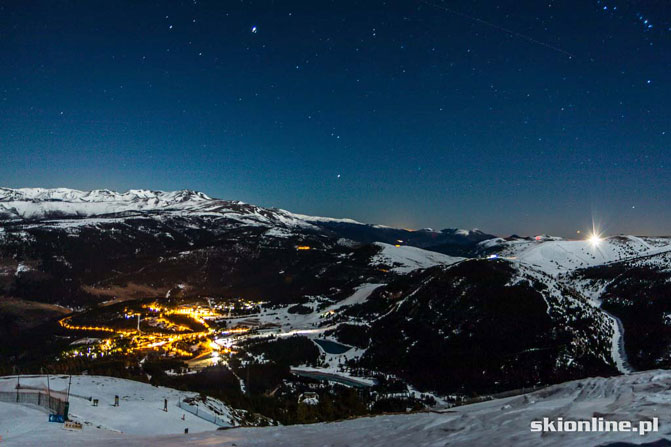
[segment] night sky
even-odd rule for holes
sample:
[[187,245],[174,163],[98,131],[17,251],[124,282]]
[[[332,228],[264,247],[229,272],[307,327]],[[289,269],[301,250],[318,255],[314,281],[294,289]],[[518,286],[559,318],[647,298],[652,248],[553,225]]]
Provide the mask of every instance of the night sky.
[[30,1],[5,1],[0,8],[0,185],[54,187],[128,189],[197,189],[210,195],[309,214],[354,218],[366,222],[416,228],[475,227],[498,234],[555,234],[574,237],[597,219],[607,233],[671,234],[671,202],[671,4],[666,0],[628,1],[484,1],[480,0],[382,1]]

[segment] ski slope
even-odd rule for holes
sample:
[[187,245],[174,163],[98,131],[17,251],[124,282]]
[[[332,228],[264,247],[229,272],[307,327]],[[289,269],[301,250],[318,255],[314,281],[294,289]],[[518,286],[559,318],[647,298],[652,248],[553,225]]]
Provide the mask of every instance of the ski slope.
[[[145,435],[162,435],[183,433],[186,427],[192,433],[215,430],[218,426],[179,408],[177,403],[184,399],[198,397],[197,393],[179,391],[174,389],[123,379],[99,376],[72,376],[70,395],[70,419],[84,424],[84,431],[75,433],[62,429],[62,424],[48,423],[46,410],[10,403],[0,402],[0,433],[2,444],[35,445],[30,443],[36,438],[47,445],[52,441],[64,442],[83,434],[94,439],[104,439],[112,434]],[[216,399],[208,399],[208,407],[202,402],[197,403],[200,411],[210,414],[217,412],[220,418],[229,422],[230,426],[238,425],[238,420],[245,412],[232,409]],[[47,387],[45,376],[25,376],[20,379],[21,387]],[[50,376],[49,388],[60,392],[68,389],[69,376]],[[5,391],[15,390],[17,382],[16,376],[0,377],[0,390]],[[115,395],[119,395],[120,407],[113,406]],[[164,399],[168,399],[168,411],[163,411]],[[90,398],[99,400],[98,406],[94,406]],[[25,438],[32,440],[26,444],[21,444]]]
[[382,265],[391,267],[391,271],[402,274],[410,272],[414,270],[429,268],[438,265],[449,265],[463,260],[464,258],[454,257],[431,251],[411,246],[396,246],[376,241],[375,245],[381,247],[381,251],[373,257],[371,261],[373,265]]
[[[241,428],[219,431],[193,430],[187,435],[180,433],[184,424],[180,421],[159,423],[153,411],[154,400],[149,400],[148,411],[133,411],[137,426],[146,427],[135,433],[128,431],[122,433],[86,425],[82,431],[72,432],[62,429],[59,424],[46,424],[44,412],[11,404],[0,404],[0,427],[3,445],[32,446],[154,446],[224,446],[251,447],[260,446],[403,447],[408,446],[429,447],[450,445],[461,446],[506,445],[529,446],[557,446],[602,445],[617,441],[640,443],[658,440],[671,429],[671,371],[656,370],[609,378],[590,378],[557,385],[528,394],[500,399],[454,408],[440,412],[368,417],[333,423],[259,428]],[[642,435],[635,433],[530,433],[530,422],[544,417],[568,420],[588,420],[596,416],[611,420],[629,420],[635,422],[659,417],[659,432]],[[124,428],[129,423],[120,418],[109,418],[108,424]],[[130,395],[134,385],[116,381],[116,386],[128,385]]]

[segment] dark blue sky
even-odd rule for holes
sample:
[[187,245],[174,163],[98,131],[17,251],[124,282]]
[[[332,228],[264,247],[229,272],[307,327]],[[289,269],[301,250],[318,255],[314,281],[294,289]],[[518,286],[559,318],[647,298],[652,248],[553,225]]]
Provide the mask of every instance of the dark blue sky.
[[0,185],[15,187],[197,189],[213,196],[303,212],[408,227],[477,227],[493,233],[551,233],[571,236],[588,227],[594,215],[609,233],[671,234],[670,190],[671,10],[666,1],[526,1],[436,0],[430,4],[417,1],[108,1],[16,1],[3,2],[0,13]]

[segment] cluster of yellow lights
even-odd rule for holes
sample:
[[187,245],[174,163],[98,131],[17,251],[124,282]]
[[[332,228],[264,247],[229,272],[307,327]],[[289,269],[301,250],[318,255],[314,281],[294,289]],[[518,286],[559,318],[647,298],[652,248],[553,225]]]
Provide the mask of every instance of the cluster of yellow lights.
[[161,316],[161,317],[156,318],[157,323],[162,323],[166,328],[171,329],[176,331],[185,332],[191,331],[191,328],[186,326],[177,324],[172,322],[172,321],[166,319]]
[[76,330],[97,331],[113,333],[121,334],[126,335],[132,335],[138,331],[130,330],[118,329],[116,330],[111,328],[99,326],[87,326],[73,325],[69,323],[71,317],[67,317],[60,320],[59,321],[60,326],[70,330]]
[[250,331],[250,328],[246,327],[240,327],[238,328],[228,329],[224,331],[220,332],[225,335],[246,333]]
[[[59,323],[64,329],[82,331],[97,331],[130,338],[130,345],[125,347],[116,346],[114,337],[107,338],[102,341],[93,349],[71,351],[68,355],[93,357],[116,353],[128,353],[154,351],[196,360],[208,355],[212,356],[212,361],[219,362],[220,355],[234,353],[232,344],[223,346],[211,340],[216,331],[211,328],[206,319],[222,317],[220,310],[204,307],[189,307],[185,306],[174,308],[164,307],[155,302],[150,304],[141,306],[147,311],[139,312],[125,309],[125,318],[139,317],[144,319],[151,327],[160,322],[163,329],[169,329],[171,333],[152,332],[152,330],[126,329],[89,325],[76,325],[71,323],[72,316],[62,318]],[[202,326],[206,329],[194,332],[192,328],[170,320],[169,315],[179,315],[187,317]],[[224,335],[244,334],[250,331],[251,327],[238,327],[219,332]],[[245,300],[240,301],[247,309],[264,303]],[[182,348],[189,345],[198,345],[199,348],[188,351]],[[298,249],[311,249],[305,246]]]
[[163,308],[153,303],[152,305],[144,306],[153,312],[158,312],[162,315],[182,315],[187,316],[208,328],[209,330],[209,326],[205,319],[208,318],[219,317],[220,314],[207,308],[192,308],[184,307],[173,309]]
[[302,245],[300,246],[296,246],[297,250],[311,250],[311,247],[310,246],[306,246]]
[[[192,357],[194,353],[181,349],[175,345],[180,342],[194,343],[203,338],[207,339],[214,331],[204,319],[219,316],[219,314],[209,309],[201,308],[191,308],[183,307],[175,309],[167,309],[154,304],[144,307],[159,314],[155,321],[163,323],[169,328],[183,332],[179,334],[143,333],[135,329],[117,329],[101,326],[75,325],[70,323],[71,316],[58,320],[61,326],[69,330],[92,331],[106,332],[126,336],[132,336],[133,347],[128,348],[128,352],[134,352],[147,350],[164,351],[185,357]],[[186,326],[173,323],[164,317],[164,315],[183,315],[188,317],[204,326],[206,331],[190,332],[192,329]],[[226,353],[231,353],[229,348],[221,349],[219,345],[211,341],[202,345],[206,350],[205,355],[217,350]],[[98,346],[104,351],[121,352],[119,348],[111,349],[111,339],[107,339]],[[141,314],[132,312],[126,313],[127,317],[141,316]],[[75,351],[74,355],[81,355],[80,351]]]

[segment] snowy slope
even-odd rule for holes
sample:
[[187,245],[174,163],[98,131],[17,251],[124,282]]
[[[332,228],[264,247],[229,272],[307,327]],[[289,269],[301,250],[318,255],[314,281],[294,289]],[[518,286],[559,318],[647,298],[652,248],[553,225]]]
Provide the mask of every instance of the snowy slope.
[[401,246],[399,247],[383,243],[374,243],[382,249],[372,260],[372,263],[391,267],[391,270],[397,273],[408,273],[414,270],[427,268],[439,265],[450,265],[463,260],[463,258],[453,257],[411,246]]
[[[144,190],[132,190],[122,193],[104,189],[98,190],[84,191],[66,188],[21,188],[17,189],[7,188],[0,188],[0,210],[15,208],[19,215],[27,217],[38,217],[45,212],[60,212],[73,215],[97,215],[118,213],[128,211],[143,211],[167,209],[174,209],[206,211],[215,211],[217,206],[227,201],[212,198],[201,192],[188,190],[168,191]],[[339,222],[366,225],[351,219],[338,219],[326,217],[312,216],[293,213],[283,210],[276,210],[288,220],[320,222]],[[244,202],[229,202],[235,204],[244,205]],[[214,207],[208,207],[202,205],[214,205]]]
[[[671,428],[671,372],[658,370],[624,376],[585,379],[557,385],[528,394],[454,408],[438,413],[423,413],[362,418],[334,423],[260,428],[240,428],[231,430],[172,435],[147,435],[117,434],[94,429],[87,426],[80,432],[63,431],[57,424],[45,424],[43,413],[10,404],[0,404],[0,425],[6,445],[141,446],[159,445],[165,447],[188,445],[201,446],[352,446],[371,447],[473,445],[564,446],[587,445],[603,445],[618,441],[639,443],[655,441],[663,437]],[[602,417],[608,420],[630,420],[635,423],[655,417],[659,418],[659,432],[642,435],[635,433],[532,433],[529,428],[531,420],[540,420],[544,417],[555,419],[561,417],[565,420],[588,420],[594,417]],[[21,436],[6,436],[9,425],[22,432]],[[137,417],[149,423],[152,415],[148,413]],[[11,423],[6,423],[8,413],[13,417]]]
[[365,225],[351,219],[337,219],[297,214],[279,209],[266,209],[236,201],[228,201],[212,198],[201,192],[186,190],[172,191],[132,190],[122,193],[103,189],[99,190],[83,191],[66,188],[47,189],[43,188],[22,188],[18,189],[0,188],[0,219],[26,219],[37,220],[49,218],[106,216],[116,214],[134,212],[179,212],[185,214],[212,214],[240,220],[246,223],[252,222],[261,223],[279,223],[289,226],[313,227],[310,223],[327,222],[338,222]]
[[[185,392],[163,387],[157,387],[144,383],[116,378],[97,376],[72,376],[70,404],[70,418],[85,425],[84,431],[96,437],[104,437],[112,433],[121,433],[137,435],[180,434],[188,427],[190,432],[217,430],[218,426],[204,419],[195,416],[179,408],[177,403],[184,399],[198,397],[197,393]],[[3,442],[21,441],[34,430],[47,433],[58,424],[46,424],[47,416],[44,411],[13,404],[0,403],[0,434]],[[238,425],[239,418],[244,412],[232,409],[220,401],[209,399],[208,403],[216,405],[219,417],[233,426]],[[60,391],[67,390],[69,376],[50,376],[50,389]],[[44,376],[21,377],[21,386],[46,387],[46,380]],[[0,377],[0,390],[5,391],[14,390],[17,382],[16,376]],[[120,407],[113,407],[115,394],[120,397]],[[214,413],[201,402],[199,411]],[[95,408],[89,398],[99,399],[99,405]],[[22,423],[25,414],[25,419],[37,421],[31,425]],[[168,412],[163,411],[164,399],[168,399]],[[13,412],[20,408],[22,412],[15,417]]]
[[106,202],[143,202],[157,206],[165,206],[165,204],[189,201],[203,201],[212,199],[203,193],[189,190],[184,190],[169,192],[146,190],[130,190],[124,193],[107,190],[99,190],[83,191],[66,188],[56,188],[52,189],[40,188],[22,188],[18,189],[0,188],[0,202],[23,202],[27,201],[38,202],[44,202],[53,201],[83,203]]
[[131,211],[154,210],[175,207],[183,208],[200,204],[211,199],[202,193],[185,190],[181,191],[169,192],[142,190],[131,190],[125,193],[120,193],[106,190],[81,191],[64,188],[51,189],[35,188],[12,189],[0,188],[0,214],[25,219],[37,219],[53,215],[82,216],[103,215]]
[[[605,361],[612,361],[620,373],[628,373],[633,372],[626,358],[623,339],[623,331],[621,323],[617,318],[600,308],[600,301],[588,298],[585,294],[585,300],[572,293],[567,293],[566,287],[572,285],[556,279],[548,274],[520,262],[517,266],[517,274],[513,282],[520,282],[532,280],[538,281],[546,286],[543,295],[548,307],[548,313],[556,320],[558,325],[563,326],[570,324],[576,324],[579,319],[584,318],[584,314],[592,315],[599,324],[594,323],[589,326],[594,332],[593,337],[597,334],[603,339],[610,339],[610,358],[604,358]],[[589,339],[588,347],[594,346],[594,341],[586,334],[580,338],[581,342]],[[569,363],[574,360],[569,359]]]
[[665,238],[644,238],[632,236],[614,236],[606,239],[595,245],[586,240],[550,240],[532,241],[520,239],[508,241],[498,238],[479,243],[482,249],[494,250],[499,256],[513,259],[521,263],[530,265],[549,274],[556,274],[572,270],[651,255],[671,250],[671,239]]
[[132,190],[122,193],[106,190],[82,191],[64,188],[51,189],[35,188],[12,189],[0,187],[0,220],[19,221],[28,221],[50,220],[46,225],[64,227],[73,227],[103,223],[116,222],[119,216],[123,217],[138,214],[155,217],[176,215],[221,218],[236,221],[244,225],[257,226],[316,229],[316,227],[300,217],[284,210],[263,208],[237,201],[229,201],[214,199],[200,192],[185,190],[168,192],[145,190]]

